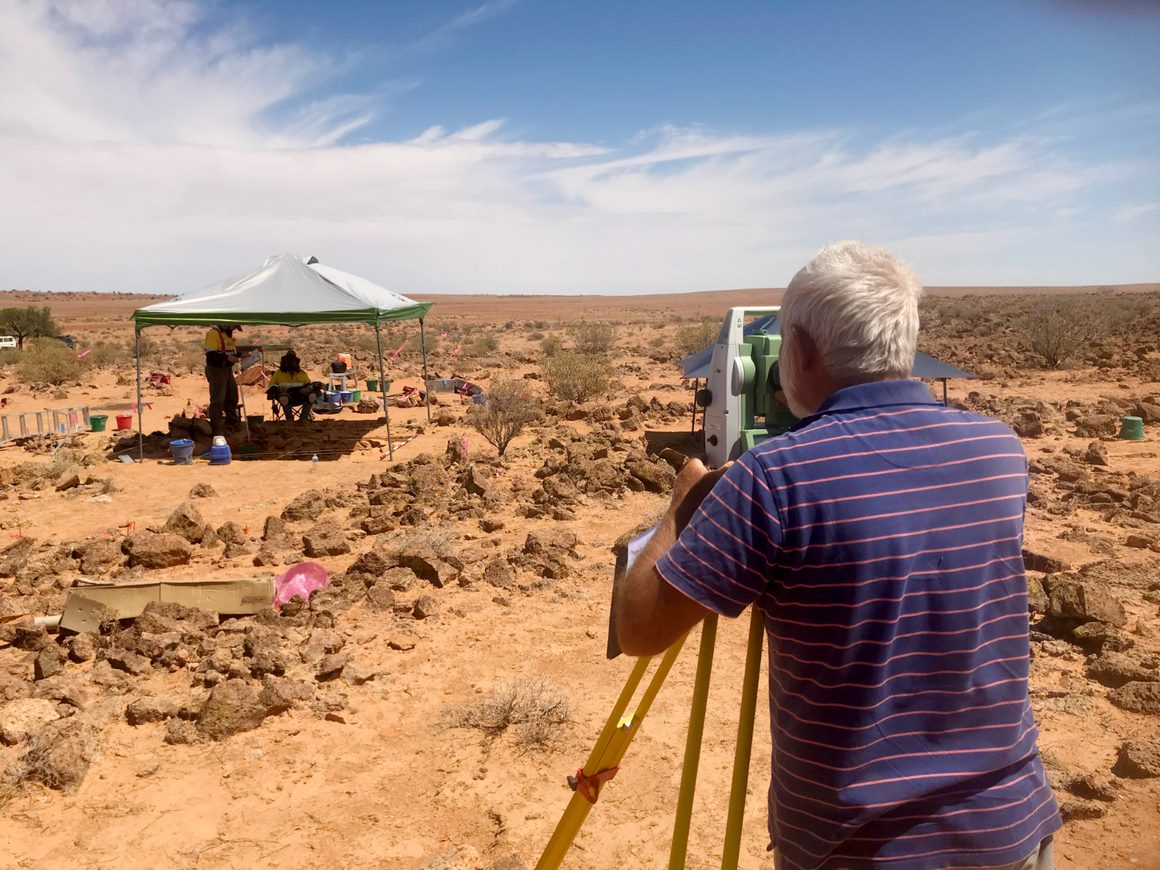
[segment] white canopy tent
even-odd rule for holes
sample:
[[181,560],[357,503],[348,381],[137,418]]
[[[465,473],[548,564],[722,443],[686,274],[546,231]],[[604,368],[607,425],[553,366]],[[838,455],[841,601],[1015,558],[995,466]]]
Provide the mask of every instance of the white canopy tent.
[[305,260],[291,253],[272,256],[257,270],[176,299],[147,306],[135,312],[139,453],[143,454],[140,343],[141,331],[148,326],[211,325],[220,324],[296,326],[321,323],[367,323],[375,327],[384,415],[386,419],[389,451],[393,457],[381,340],[381,322],[415,319],[419,320],[423,363],[424,388],[428,379],[424,316],[434,303],[421,303],[382,287],[368,280],[322,264],[314,257]]

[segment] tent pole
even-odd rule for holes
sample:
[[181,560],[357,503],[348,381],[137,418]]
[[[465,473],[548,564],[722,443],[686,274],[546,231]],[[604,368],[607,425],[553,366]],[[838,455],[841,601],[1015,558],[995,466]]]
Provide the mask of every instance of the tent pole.
[[426,409],[427,421],[431,422],[431,412],[430,389],[427,362],[427,350],[425,340],[425,325],[424,318],[420,317],[419,320],[421,335],[421,344],[423,363],[424,394],[426,398]]
[[691,434],[695,433],[696,425],[696,405],[697,395],[699,392],[699,384],[700,380],[699,378],[695,380],[694,389],[694,393],[692,405]]
[[393,461],[393,443],[391,435],[384,368],[381,340],[381,327],[380,322],[377,318],[375,322],[376,341],[380,379],[379,383],[384,414],[387,429],[389,458]]
[[947,378],[942,378],[943,396],[943,404],[945,408],[948,405],[947,388]]
[[142,414],[143,410],[142,401],[141,349],[141,330],[138,326],[135,330],[136,385],[136,394],[138,437],[138,459],[143,461],[143,427]]

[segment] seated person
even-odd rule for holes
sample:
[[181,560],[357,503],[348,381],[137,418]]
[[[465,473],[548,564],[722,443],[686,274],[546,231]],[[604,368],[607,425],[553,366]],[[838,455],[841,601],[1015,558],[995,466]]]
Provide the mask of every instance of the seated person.
[[312,383],[308,375],[302,371],[299,358],[293,350],[289,350],[281,358],[278,371],[272,374],[267,395],[271,400],[279,402],[286,411],[287,419],[290,415],[290,408],[301,407],[300,419],[310,419],[312,405],[319,392],[318,385]]

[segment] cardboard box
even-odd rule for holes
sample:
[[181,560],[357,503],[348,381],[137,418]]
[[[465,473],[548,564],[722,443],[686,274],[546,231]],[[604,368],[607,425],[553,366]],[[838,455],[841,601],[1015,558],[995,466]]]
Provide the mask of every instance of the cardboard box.
[[111,619],[128,619],[140,616],[149,602],[176,603],[225,615],[255,614],[273,608],[274,588],[273,579],[206,580],[193,579],[116,584],[83,585],[71,588],[60,621],[60,630],[73,632],[96,631],[102,622]]

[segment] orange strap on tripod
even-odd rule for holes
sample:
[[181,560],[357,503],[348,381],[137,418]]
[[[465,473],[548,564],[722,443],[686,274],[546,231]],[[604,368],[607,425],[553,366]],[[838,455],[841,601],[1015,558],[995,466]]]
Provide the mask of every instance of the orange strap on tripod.
[[619,765],[591,775],[585,775],[583,767],[578,768],[576,775],[572,782],[573,790],[579,792],[590,804],[595,804],[599,796],[599,792],[604,784],[613,779],[619,770]]

